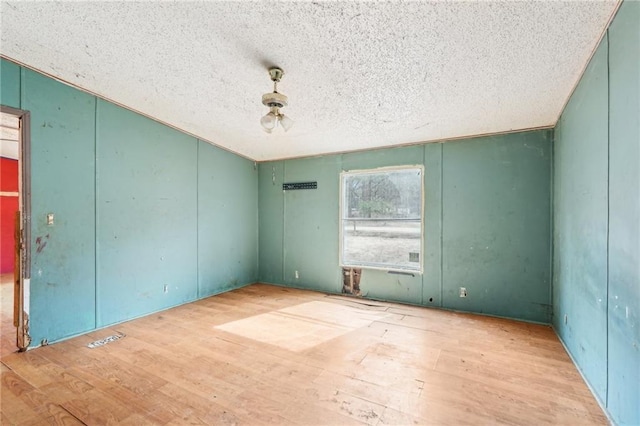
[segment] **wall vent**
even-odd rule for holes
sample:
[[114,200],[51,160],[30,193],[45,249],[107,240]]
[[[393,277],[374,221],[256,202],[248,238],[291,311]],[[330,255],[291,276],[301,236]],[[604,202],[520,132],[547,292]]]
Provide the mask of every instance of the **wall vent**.
[[290,190],[313,189],[317,189],[317,182],[300,182],[296,183],[283,183],[283,191]]
[[126,336],[124,335],[126,334],[120,333],[116,335],[112,335],[100,340],[95,341],[88,344],[87,347],[92,349],[95,348],[103,346],[107,344],[118,340]]

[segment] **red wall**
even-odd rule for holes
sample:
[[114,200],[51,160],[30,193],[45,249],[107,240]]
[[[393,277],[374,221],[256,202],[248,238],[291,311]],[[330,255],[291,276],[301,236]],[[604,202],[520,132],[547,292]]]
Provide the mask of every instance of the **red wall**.
[[[8,273],[13,272],[14,264],[14,217],[15,213],[18,209],[18,197],[8,196],[0,196],[0,252],[1,256],[0,265],[0,273]],[[18,192],[18,161],[16,160],[0,157],[0,192]]]

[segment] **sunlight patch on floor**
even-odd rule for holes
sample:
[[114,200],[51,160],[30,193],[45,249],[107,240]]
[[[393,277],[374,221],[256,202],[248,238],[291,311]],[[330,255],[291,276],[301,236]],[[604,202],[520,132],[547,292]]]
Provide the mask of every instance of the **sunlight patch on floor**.
[[382,312],[364,310],[344,305],[319,301],[313,301],[275,311],[223,324],[214,328],[293,351],[302,351],[310,348],[360,328],[369,326],[372,322],[386,318],[389,314]]

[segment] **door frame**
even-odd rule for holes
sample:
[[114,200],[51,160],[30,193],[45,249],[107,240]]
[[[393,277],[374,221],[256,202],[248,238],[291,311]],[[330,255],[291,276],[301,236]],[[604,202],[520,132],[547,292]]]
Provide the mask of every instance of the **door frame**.
[[0,104],[0,112],[12,115],[19,119],[20,127],[19,154],[19,209],[21,213],[20,245],[20,252],[19,261],[15,268],[19,268],[19,282],[16,281],[18,300],[14,300],[15,311],[18,315],[13,324],[17,324],[17,346],[20,351],[26,350],[31,342],[31,338],[29,334],[29,310],[28,301],[30,289],[31,263],[31,166],[30,112],[6,106]]

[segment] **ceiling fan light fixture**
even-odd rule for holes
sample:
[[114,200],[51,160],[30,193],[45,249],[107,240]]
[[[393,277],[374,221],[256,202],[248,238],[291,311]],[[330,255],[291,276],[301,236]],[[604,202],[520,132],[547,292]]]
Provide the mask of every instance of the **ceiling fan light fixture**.
[[271,111],[265,115],[261,118],[260,122],[264,130],[270,132],[276,127],[278,120],[278,114],[273,111]]
[[293,126],[294,122],[292,119],[287,116],[283,114],[282,113],[279,120],[280,124],[285,132],[287,131]]
[[270,108],[270,112],[261,118],[260,122],[264,130],[269,133],[277,127],[278,121],[285,132],[293,126],[293,120],[281,113],[279,109],[288,105],[288,100],[287,96],[277,91],[277,84],[285,73],[278,67],[269,68],[269,75],[274,84],[273,92],[264,94],[262,97],[262,104]]

